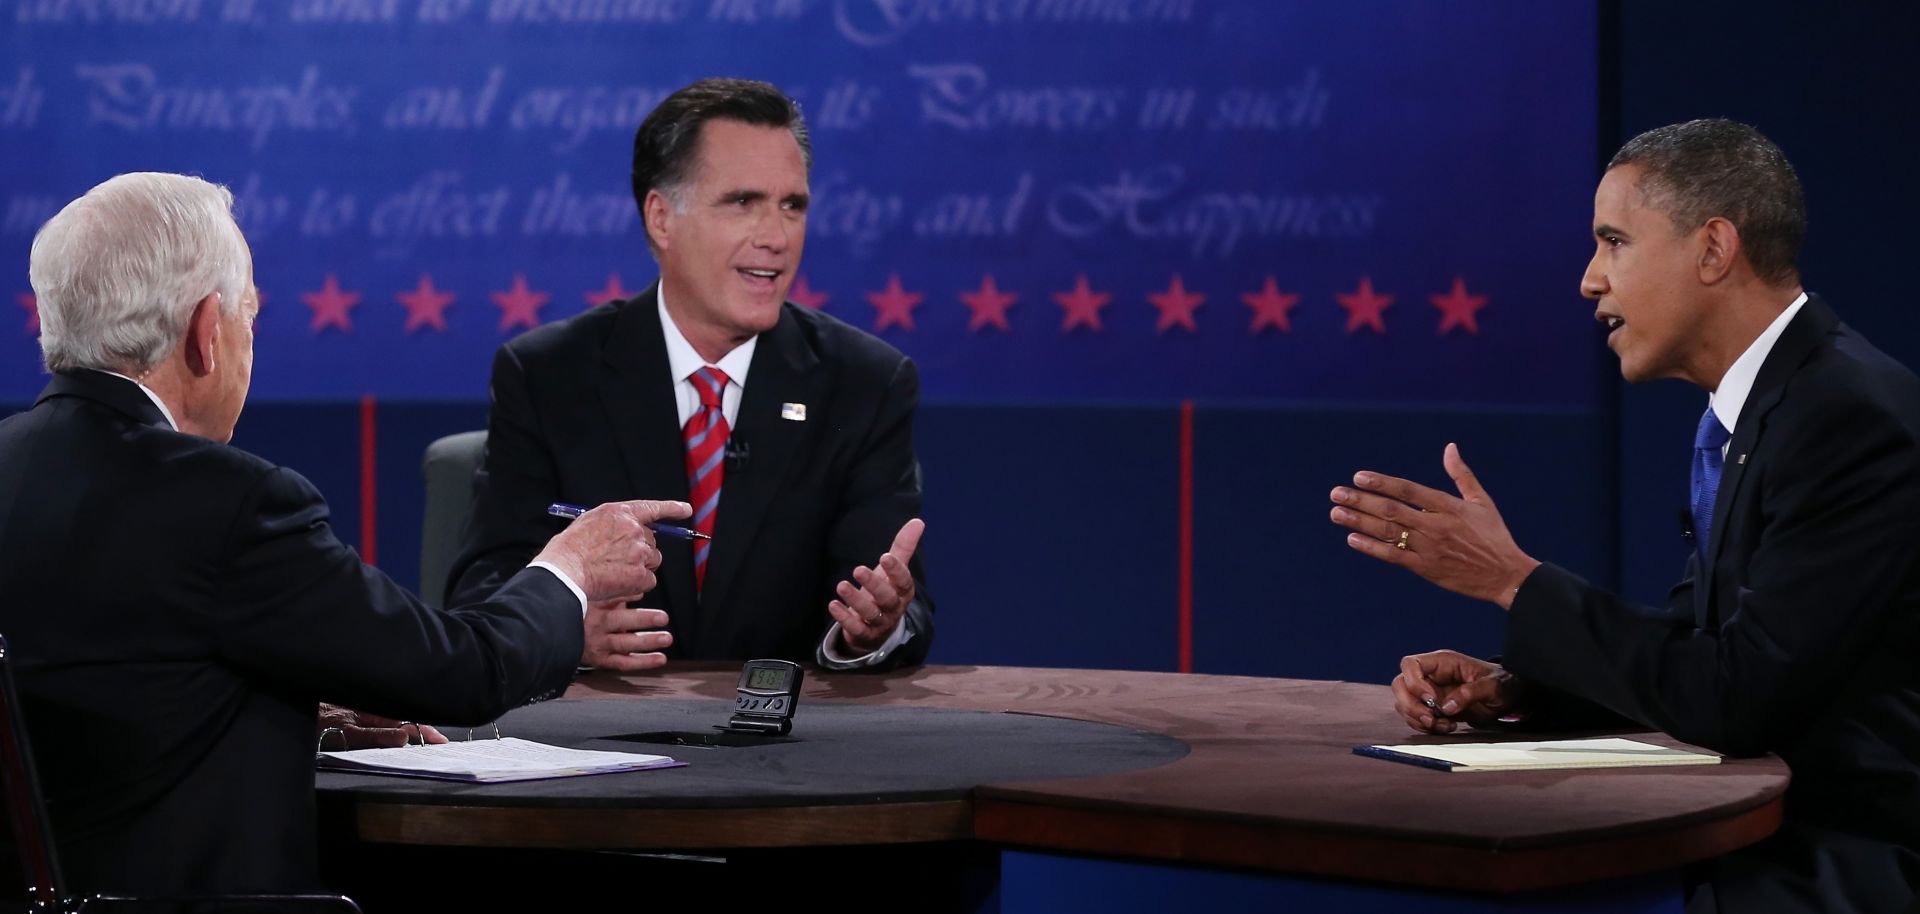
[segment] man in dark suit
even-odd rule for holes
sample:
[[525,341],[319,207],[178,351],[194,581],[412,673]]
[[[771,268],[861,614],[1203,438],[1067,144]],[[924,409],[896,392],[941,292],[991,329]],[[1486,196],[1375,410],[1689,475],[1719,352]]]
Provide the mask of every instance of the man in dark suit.
[[494,363],[487,453],[476,485],[474,511],[448,582],[455,601],[490,594],[520,569],[554,527],[543,512],[553,501],[587,505],[640,496],[689,500],[695,507],[694,525],[710,542],[664,541],[660,583],[638,610],[611,603],[594,607],[587,663],[627,670],[654,668],[667,660],[780,658],[844,669],[882,669],[923,661],[933,637],[933,618],[918,559],[920,488],[911,435],[919,383],[914,365],[894,348],[829,316],[784,301],[804,248],[811,148],[796,104],[770,84],[711,78],[678,90],[649,115],[636,134],[632,186],[662,278],[645,293],[527,333],[501,348]]
[[1796,261],[1806,219],[1799,183],[1781,152],[1752,128],[1725,121],[1696,121],[1650,131],[1629,142],[1612,160],[1595,197],[1596,251],[1582,282],[1629,381],[1680,377],[1712,393],[1693,447],[1693,557],[1664,609],[1636,607],[1518,549],[1486,492],[1451,445],[1444,458],[1461,498],[1369,471],[1332,493],[1351,547],[1508,610],[1507,652],[1499,665],[1444,651],[1406,658],[1394,686],[1397,708],[1415,730],[1440,733],[1518,715],[1528,725],[1625,719],[1728,754],[1778,753],[1793,770],[1784,825],[1772,839],[1701,866],[1689,909],[1705,911],[1906,911],[1920,882],[1920,549],[1920,380],[1841,323],[1828,305],[1801,291]]
[[360,560],[333,535],[321,495],[301,476],[227,445],[249,388],[257,298],[248,251],[224,188],[179,175],[129,174],[105,182],[63,209],[35,236],[30,269],[42,320],[41,345],[53,378],[32,409],[0,422],[0,594],[0,631],[8,638],[56,839],[72,889],[156,894],[307,889],[315,880],[314,761],[317,710],[322,699],[406,719],[478,724],[565,689],[582,648],[586,602],[645,591],[659,560],[644,522],[691,513],[687,505],[614,504],[580,518],[486,601],[448,611],[432,609]]

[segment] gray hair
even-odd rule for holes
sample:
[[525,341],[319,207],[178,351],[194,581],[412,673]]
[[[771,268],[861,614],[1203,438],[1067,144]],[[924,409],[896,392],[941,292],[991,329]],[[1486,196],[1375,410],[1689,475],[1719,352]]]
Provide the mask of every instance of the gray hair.
[[37,232],[31,248],[29,274],[39,307],[43,359],[49,372],[95,367],[140,377],[169,356],[184,337],[196,303],[218,291],[223,314],[236,314],[247,280],[248,252],[231,212],[233,197],[225,187],[184,175],[146,172],[117,175],[66,205]]

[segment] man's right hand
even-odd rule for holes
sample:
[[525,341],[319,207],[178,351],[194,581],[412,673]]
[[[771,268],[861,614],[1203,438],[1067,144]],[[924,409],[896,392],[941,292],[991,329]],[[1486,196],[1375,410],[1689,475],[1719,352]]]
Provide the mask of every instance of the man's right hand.
[[1443,650],[1402,658],[1400,674],[1392,681],[1396,709],[1413,730],[1425,733],[1451,733],[1462,723],[1480,725],[1517,712],[1524,695],[1524,684],[1498,665],[1449,650]]
[[547,562],[562,570],[585,593],[589,603],[619,599],[634,599],[652,589],[657,582],[654,573],[662,559],[647,523],[690,518],[693,510],[686,502],[636,501],[603,504],[574,519],[567,528],[550,540],[535,560]]

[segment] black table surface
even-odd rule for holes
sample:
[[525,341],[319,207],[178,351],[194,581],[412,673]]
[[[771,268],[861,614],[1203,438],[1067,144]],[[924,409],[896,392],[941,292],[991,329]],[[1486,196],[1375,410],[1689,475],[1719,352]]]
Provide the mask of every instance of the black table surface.
[[[1026,713],[801,702],[788,737],[747,737],[743,746],[715,748],[671,744],[662,734],[686,734],[694,740],[719,734],[713,725],[727,721],[733,702],[712,699],[596,700],[549,702],[518,709],[499,721],[500,734],[572,748],[666,755],[686,763],[683,767],[499,784],[474,784],[328,771],[318,773],[319,790],[371,799],[427,804],[571,807],[731,808],[890,803],[966,799],[979,784],[1092,776],[1166,764],[1187,755],[1187,746],[1177,738],[1127,727]],[[469,738],[466,728],[441,728],[453,740]],[[492,728],[473,730],[472,739],[492,738]]]

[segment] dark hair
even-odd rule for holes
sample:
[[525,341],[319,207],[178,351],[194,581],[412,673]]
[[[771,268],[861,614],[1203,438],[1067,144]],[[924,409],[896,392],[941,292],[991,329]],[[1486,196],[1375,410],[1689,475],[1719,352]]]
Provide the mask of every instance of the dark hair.
[[1748,261],[1762,280],[1779,286],[1797,278],[1797,261],[1806,230],[1805,195],[1795,172],[1780,149],[1752,126],[1724,119],[1700,119],[1649,130],[1626,143],[1608,163],[1608,169],[1633,163],[1645,169],[1637,185],[1651,204],[1666,211],[1678,231],[1691,232],[1715,216],[1726,218],[1737,228]]
[[631,189],[641,212],[644,232],[645,202],[649,191],[669,192],[688,179],[698,158],[701,129],[709,120],[726,119],[756,126],[788,128],[799,146],[806,169],[811,170],[811,147],[808,131],[798,104],[770,83],[732,78],[705,78],[670,94],[647,116],[635,134]]

